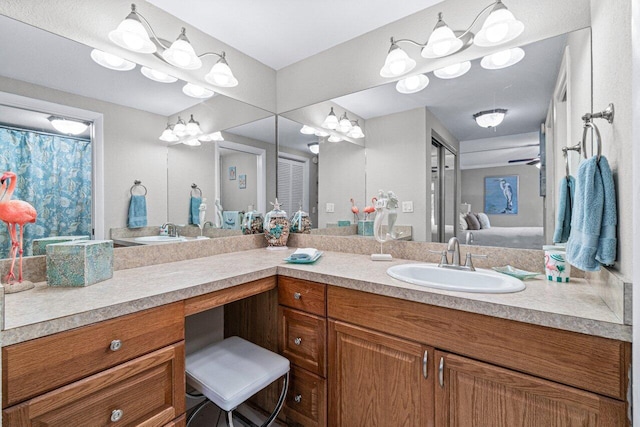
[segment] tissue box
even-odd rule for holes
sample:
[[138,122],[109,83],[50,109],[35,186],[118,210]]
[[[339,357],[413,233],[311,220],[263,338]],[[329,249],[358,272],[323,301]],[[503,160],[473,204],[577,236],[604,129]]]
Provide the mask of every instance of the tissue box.
[[37,256],[42,255],[46,255],[46,245],[60,243],[71,241],[78,241],[89,240],[91,236],[85,235],[83,236],[53,236],[51,237],[34,239],[32,242],[32,255]]
[[373,231],[373,227],[374,221],[370,220],[359,220],[357,226],[357,234],[363,236],[372,236],[374,235]]
[[51,244],[46,247],[46,266],[47,282],[49,286],[62,286],[79,287],[88,286],[113,277],[113,240],[86,240]]

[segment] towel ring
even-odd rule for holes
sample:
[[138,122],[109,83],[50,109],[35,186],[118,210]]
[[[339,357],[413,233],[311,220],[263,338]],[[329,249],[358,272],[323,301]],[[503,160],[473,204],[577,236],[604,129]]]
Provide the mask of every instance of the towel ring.
[[583,128],[582,147],[583,153],[585,160],[587,157],[586,143],[587,135],[587,129],[590,128],[594,130],[597,138],[597,162],[601,161],[600,160],[601,154],[601,136],[598,127],[594,123],[590,121],[586,121]]
[[562,148],[562,150],[565,160],[566,178],[568,179],[570,175],[569,164],[568,155],[568,151],[575,151],[579,153],[580,154],[582,150],[581,147],[581,142],[578,142],[576,145],[572,146],[566,146]]
[[130,189],[130,193],[133,197],[134,194],[133,193],[134,189],[138,187],[142,187],[144,190],[144,194],[142,195],[146,196],[148,191],[147,190],[146,186],[143,185],[140,180],[136,180],[135,179],[134,184]]
[[200,188],[194,183],[191,186],[192,189],[189,196],[194,197],[194,192],[198,192],[196,193],[199,194],[199,197],[202,197],[202,192]]

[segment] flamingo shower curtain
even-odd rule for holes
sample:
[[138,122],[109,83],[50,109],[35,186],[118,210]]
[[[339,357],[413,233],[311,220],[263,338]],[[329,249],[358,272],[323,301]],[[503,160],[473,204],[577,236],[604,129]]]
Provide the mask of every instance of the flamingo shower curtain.
[[[12,198],[26,201],[33,205],[38,214],[36,224],[26,224],[24,232],[24,257],[32,254],[32,239],[52,236],[91,235],[92,227],[92,154],[91,141],[87,139],[79,139],[0,126],[0,171],[13,171],[18,175],[16,188]],[[0,222],[0,259],[9,257],[10,241],[6,225]]]

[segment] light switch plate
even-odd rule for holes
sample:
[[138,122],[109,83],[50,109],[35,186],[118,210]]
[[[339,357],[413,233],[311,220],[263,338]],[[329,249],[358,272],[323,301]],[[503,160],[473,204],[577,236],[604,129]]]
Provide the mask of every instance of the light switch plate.
[[335,209],[334,203],[326,203],[326,213],[334,213]]
[[402,212],[405,213],[412,213],[413,211],[413,202],[411,201],[403,201],[402,204]]

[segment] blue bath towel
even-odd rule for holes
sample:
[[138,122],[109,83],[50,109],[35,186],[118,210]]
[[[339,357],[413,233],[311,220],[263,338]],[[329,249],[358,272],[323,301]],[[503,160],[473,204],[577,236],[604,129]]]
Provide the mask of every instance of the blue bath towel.
[[559,199],[556,226],[553,238],[553,243],[565,243],[568,241],[571,229],[571,223],[573,203],[575,192],[575,179],[571,176],[561,178],[559,190]]
[[146,197],[143,195],[132,195],[130,201],[128,216],[128,228],[139,228],[147,226],[147,216]]
[[191,196],[190,202],[189,219],[189,224],[199,225],[199,208],[202,202],[202,201],[201,197],[197,197]]
[[614,264],[616,257],[616,236],[617,214],[615,188],[611,171],[606,158],[602,155],[599,162],[595,156],[582,162],[579,167],[576,180],[575,201],[571,225],[571,233],[567,245],[566,259],[573,265],[580,269],[587,271],[600,271],[600,264],[607,265]]

